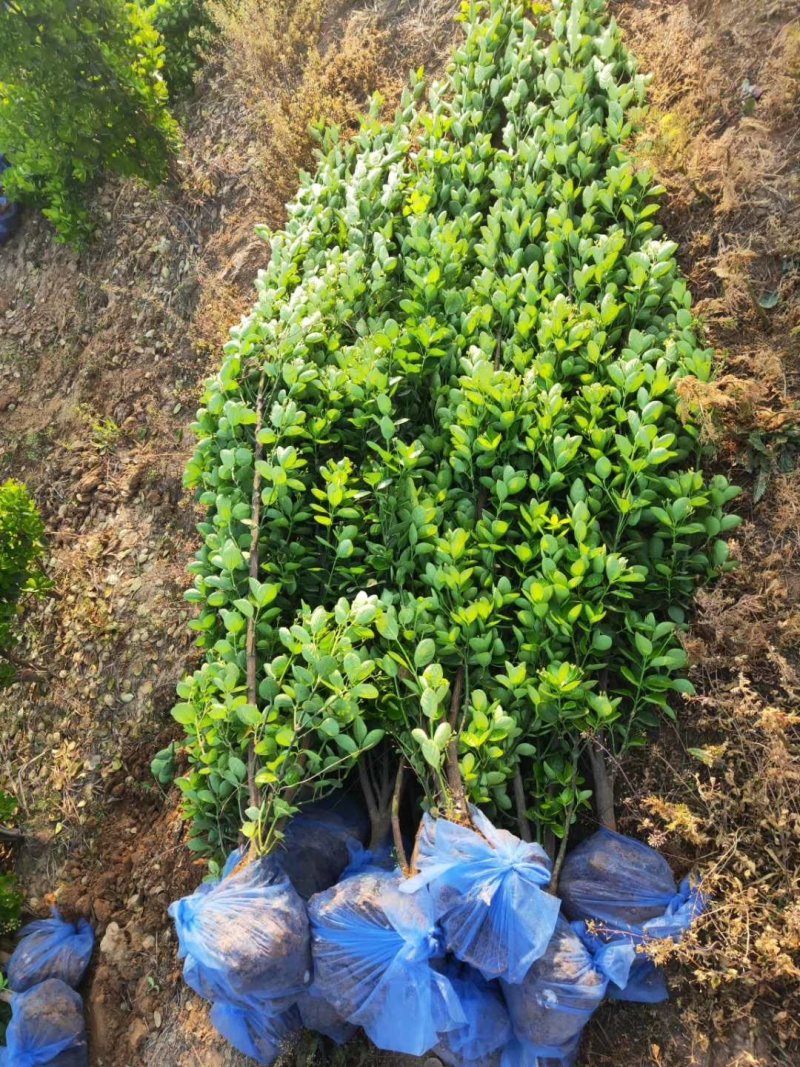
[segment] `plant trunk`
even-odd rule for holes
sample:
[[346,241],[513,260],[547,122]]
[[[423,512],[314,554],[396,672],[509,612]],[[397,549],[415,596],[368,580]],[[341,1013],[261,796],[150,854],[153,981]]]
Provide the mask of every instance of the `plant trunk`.
[[527,843],[532,843],[532,837],[530,825],[527,815],[527,806],[524,793],[524,785],[521,773],[517,768],[513,781],[513,786],[517,821],[520,838]]
[[393,839],[399,865],[404,876],[409,876],[409,866],[401,831],[400,820],[400,806],[402,794],[405,765],[401,758],[398,768],[391,804],[391,824]]
[[446,752],[446,769],[448,784],[456,814],[460,818],[468,820],[468,810],[465,793],[458,760],[458,719],[462,701],[464,686],[464,669],[463,664],[457,672],[453,687],[449,720],[453,733]]
[[614,800],[613,783],[609,774],[603,748],[597,739],[591,739],[588,746],[587,751],[594,783],[594,794],[596,813],[601,826],[612,831],[616,831],[616,822],[614,808]]
[[[249,563],[249,577],[258,580],[260,566],[259,553],[261,498],[261,479],[257,466],[262,450],[258,438],[262,426],[263,412],[263,397],[264,379],[262,374],[257,395],[254,446],[254,469],[251,502],[251,539]],[[258,693],[257,688],[256,621],[255,614],[248,619],[246,641],[246,664],[248,702],[257,708]],[[261,793],[256,783],[257,763],[254,742],[251,738],[248,748],[247,765],[248,792],[251,807],[261,807]]]
[[559,879],[566,855],[568,836],[568,832],[566,829],[564,835],[560,843],[557,854],[554,861],[551,879],[548,888],[548,892],[554,895],[557,895]]

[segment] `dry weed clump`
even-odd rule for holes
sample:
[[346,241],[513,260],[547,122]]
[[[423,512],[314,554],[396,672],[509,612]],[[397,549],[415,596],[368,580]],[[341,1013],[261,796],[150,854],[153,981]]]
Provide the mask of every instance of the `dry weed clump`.
[[[699,870],[709,899],[709,909],[680,946],[660,947],[658,959],[681,964],[671,972],[684,1026],[692,1042],[704,1033],[714,1039],[694,1063],[728,1067],[744,1061],[760,1067],[795,1062],[800,1050],[800,672],[797,659],[800,641],[800,482],[792,472],[770,480],[767,514],[745,524],[734,548],[739,568],[723,583],[699,595],[696,621],[686,642],[698,696],[687,699],[676,730],[663,735],[630,773],[626,826],[669,855],[677,871]],[[736,1044],[746,1032],[758,1054],[742,1061],[728,1042],[737,1027]],[[687,1063],[685,1049],[663,1049],[663,1067]],[[765,1034],[774,1036],[775,1048],[765,1046]]]
[[649,112],[636,147],[641,160],[652,163],[669,190],[661,220],[671,238],[677,240],[709,341],[719,353],[719,377],[707,385],[688,378],[680,386],[682,404],[715,447],[718,467],[745,487],[744,522],[731,549],[739,568],[716,587],[699,594],[695,621],[686,642],[698,696],[686,701],[676,731],[664,733],[629,774],[627,829],[666,851],[681,874],[694,867],[704,875],[711,901],[707,915],[673,956],[686,966],[673,968],[674,1013],[660,1030],[658,1050],[637,1060],[665,1067],[762,1067],[800,1063],[800,513],[800,236],[798,148],[800,141],[800,27],[795,0],[648,0],[648,4],[611,0],[630,45],[651,78]]
[[[659,754],[674,773],[673,785],[664,791],[663,763],[657,793],[642,797],[640,825],[649,831],[652,840],[674,855],[699,859],[710,901],[708,911],[680,946],[669,946],[661,956],[672,956],[689,968],[692,980],[713,995],[707,1005],[723,1029],[733,1021],[733,1011],[747,1019],[756,1000],[771,1009],[771,1020],[783,1042],[800,1042],[800,714],[767,702],[744,673],[732,686],[690,702],[698,714],[689,730],[702,734],[703,745],[686,749],[682,763],[662,747]],[[787,704],[797,708],[800,689],[783,689]]]
[[284,201],[295,193],[298,170],[311,167],[315,155],[311,128],[320,125],[339,127],[345,136],[355,130],[373,95],[378,92],[388,112],[399,99],[410,68],[426,63],[438,67],[453,37],[456,0],[376,0],[358,5],[349,0],[232,0],[220,0],[216,7],[221,28],[221,48],[226,69],[251,112],[254,133],[269,153],[263,164],[267,180]]
[[394,98],[401,86],[392,73],[386,38],[373,15],[347,13],[351,6],[341,0],[242,0],[232,5],[219,5],[225,65],[250,108],[255,133],[270,151],[265,163],[266,176],[284,201],[296,190],[298,169],[307,169],[314,161],[314,141],[310,129],[317,124],[340,126],[345,133],[354,130],[375,91]]
[[399,95],[402,83],[388,74],[386,59],[387,38],[372,19],[351,19],[346,25],[343,38],[332,55],[313,49],[308,53],[300,83],[294,88],[279,92],[265,106],[272,137],[281,147],[281,154],[293,169],[290,173],[291,185],[285,192],[290,193],[296,183],[296,170],[311,168],[314,156],[314,141],[308,132],[317,124],[340,127],[345,133],[355,130],[369,103],[369,98],[374,90],[391,99]]

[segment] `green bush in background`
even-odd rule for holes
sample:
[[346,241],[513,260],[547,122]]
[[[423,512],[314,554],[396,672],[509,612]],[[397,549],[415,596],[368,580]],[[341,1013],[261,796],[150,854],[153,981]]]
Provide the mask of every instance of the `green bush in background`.
[[49,587],[49,582],[40,567],[43,550],[44,525],[35,503],[25,487],[19,483],[12,480],[0,484],[0,687],[11,683],[16,675],[12,651],[18,639],[16,625],[19,601],[27,594],[39,594]]
[[203,56],[211,46],[217,28],[208,4],[203,0],[156,0],[149,8],[152,24],[161,36],[164,50],[164,63],[163,74],[171,96],[177,96],[192,89],[195,74]]
[[13,166],[3,177],[8,197],[38,206],[54,224],[60,241],[81,245],[91,233],[92,225],[86,191],[105,173],[134,176],[154,185],[167,176],[170,155],[177,142],[177,125],[166,107],[167,87],[161,75],[164,48],[146,9],[116,0],[9,0],[0,6],[0,147]]

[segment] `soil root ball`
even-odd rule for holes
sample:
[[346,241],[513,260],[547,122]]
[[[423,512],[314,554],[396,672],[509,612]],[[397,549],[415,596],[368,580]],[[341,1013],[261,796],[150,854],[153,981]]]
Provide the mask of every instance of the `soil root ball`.
[[16,992],[23,992],[50,978],[58,979],[75,989],[79,985],[89,964],[94,946],[94,933],[87,919],[80,919],[74,923],[63,920],[57,909],[53,909],[52,918],[32,922],[23,929],[19,942],[8,963],[7,974],[9,987]]
[[29,990],[15,995],[12,1002],[12,1017],[6,1033],[7,1045],[5,1063],[10,1067],[37,1067],[45,1064],[49,1067],[88,1067],[89,1061],[82,1002],[80,996],[68,985],[59,979],[48,979]]
[[277,1011],[283,1001],[288,1008],[307,985],[310,973],[309,929],[305,905],[273,858],[263,858],[233,871],[211,886],[203,885],[194,894],[171,905],[169,911],[175,922],[181,956],[193,961],[184,969],[191,972],[201,994],[232,1002],[271,1001]]
[[678,888],[667,862],[659,853],[640,842],[602,829],[578,846],[567,858],[560,884],[566,914],[574,919],[573,928],[592,955],[598,968],[610,978],[608,993],[614,999],[640,1003],[658,1003],[669,998],[664,974],[646,954],[648,945],[663,939],[678,941],[706,905],[699,887],[686,878]]
[[339,1045],[345,1044],[355,1036],[357,1028],[345,1020],[342,1016],[318,991],[314,985],[300,999],[297,1004],[304,1029],[324,1035]]
[[571,1054],[579,1040],[582,1030],[604,998],[608,980],[595,966],[589,952],[565,920],[559,918],[554,935],[545,953],[531,968],[522,983],[515,985],[502,983],[514,1034],[541,1057],[557,1057]]
[[335,884],[348,866],[359,858],[364,850],[358,827],[337,812],[309,808],[288,821],[285,838],[274,854],[299,895],[305,900]]
[[667,860],[658,852],[642,843],[606,829],[601,829],[571,851],[566,858],[559,882],[559,890],[567,917],[572,920],[592,920],[625,930],[638,927],[643,923],[664,914],[677,892],[676,882]]
[[431,968],[431,961],[445,955],[436,930],[432,900],[427,891],[410,895],[400,892],[401,873],[369,869],[314,897],[309,901],[316,989],[349,1023],[362,1026],[373,1043],[380,1049],[420,1056],[435,1046],[440,1034],[466,1025],[467,1020],[449,978]]
[[463,964],[451,964],[444,969],[456,992],[466,1019],[465,1025],[442,1035],[439,1043],[433,1051],[449,1067],[500,1067],[502,1050],[511,1037],[511,1024],[498,984],[485,981],[477,971]]
[[499,830],[475,807],[470,813],[475,830],[443,819],[424,818],[418,849],[418,875],[405,883],[402,891],[412,893],[429,888],[437,917],[444,932],[446,946],[457,958],[476,968],[487,978],[502,978],[510,982],[520,982],[531,966],[544,952],[554,931],[560,908],[558,899],[542,889],[550,882],[551,864],[541,846],[524,842],[506,830]]
[[275,1014],[257,1007],[248,1007],[221,1000],[211,1005],[210,1022],[229,1044],[264,1067],[271,1067],[287,1044],[301,1032],[302,1024],[298,1012],[294,1008]]

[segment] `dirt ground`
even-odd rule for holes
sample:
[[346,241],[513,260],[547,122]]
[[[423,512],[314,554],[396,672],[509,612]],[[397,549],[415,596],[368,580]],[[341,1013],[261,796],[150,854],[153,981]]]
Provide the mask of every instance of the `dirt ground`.
[[[290,122],[318,106],[341,118],[378,86],[390,100],[406,68],[440,63],[451,33],[449,0],[335,4],[318,29],[320,55],[299,51],[295,71],[288,60],[269,94],[262,78],[245,91],[221,58],[209,65],[183,117],[187,136],[173,185],[154,192],[128,184],[107,187],[99,197],[103,223],[93,249],[81,257],[54,245],[47,227],[33,217],[0,255],[0,475],[25,479],[47,518],[53,596],[27,618],[27,658],[41,666],[41,679],[0,692],[0,784],[18,795],[29,843],[17,859],[33,914],[53,903],[93,919],[100,945],[86,988],[93,1066],[237,1067],[244,1064],[209,1028],[205,1007],[182,987],[166,905],[198,884],[203,872],[186,849],[175,794],[164,794],[149,775],[150,758],[177,733],[169,715],[176,681],[195,662],[182,595],[195,542],[193,507],[180,486],[200,382],[216,365],[226,329],[249,306],[254,275],[266,257],[253,225],[280,226],[284,199],[308,146]],[[668,190],[662,222],[682,249],[682,262],[721,365],[714,388],[686,392],[717,444],[717,465],[744,487],[735,573],[701,598],[689,646],[698,694],[648,753],[648,764],[627,766],[617,788],[623,828],[663,848],[681,872],[699,861],[716,893],[707,924],[671,967],[674,1000],[658,1007],[606,1005],[593,1023],[581,1063],[589,1067],[762,1067],[799,1062],[800,978],[800,718],[800,488],[794,466],[800,447],[800,26],[797,0],[620,0],[612,5],[643,68],[652,72],[652,109],[635,150],[655,167]],[[378,1055],[361,1045],[336,1053],[307,1039],[284,1063],[395,1067],[415,1061]],[[324,89],[322,101],[307,90],[310,81]]]

